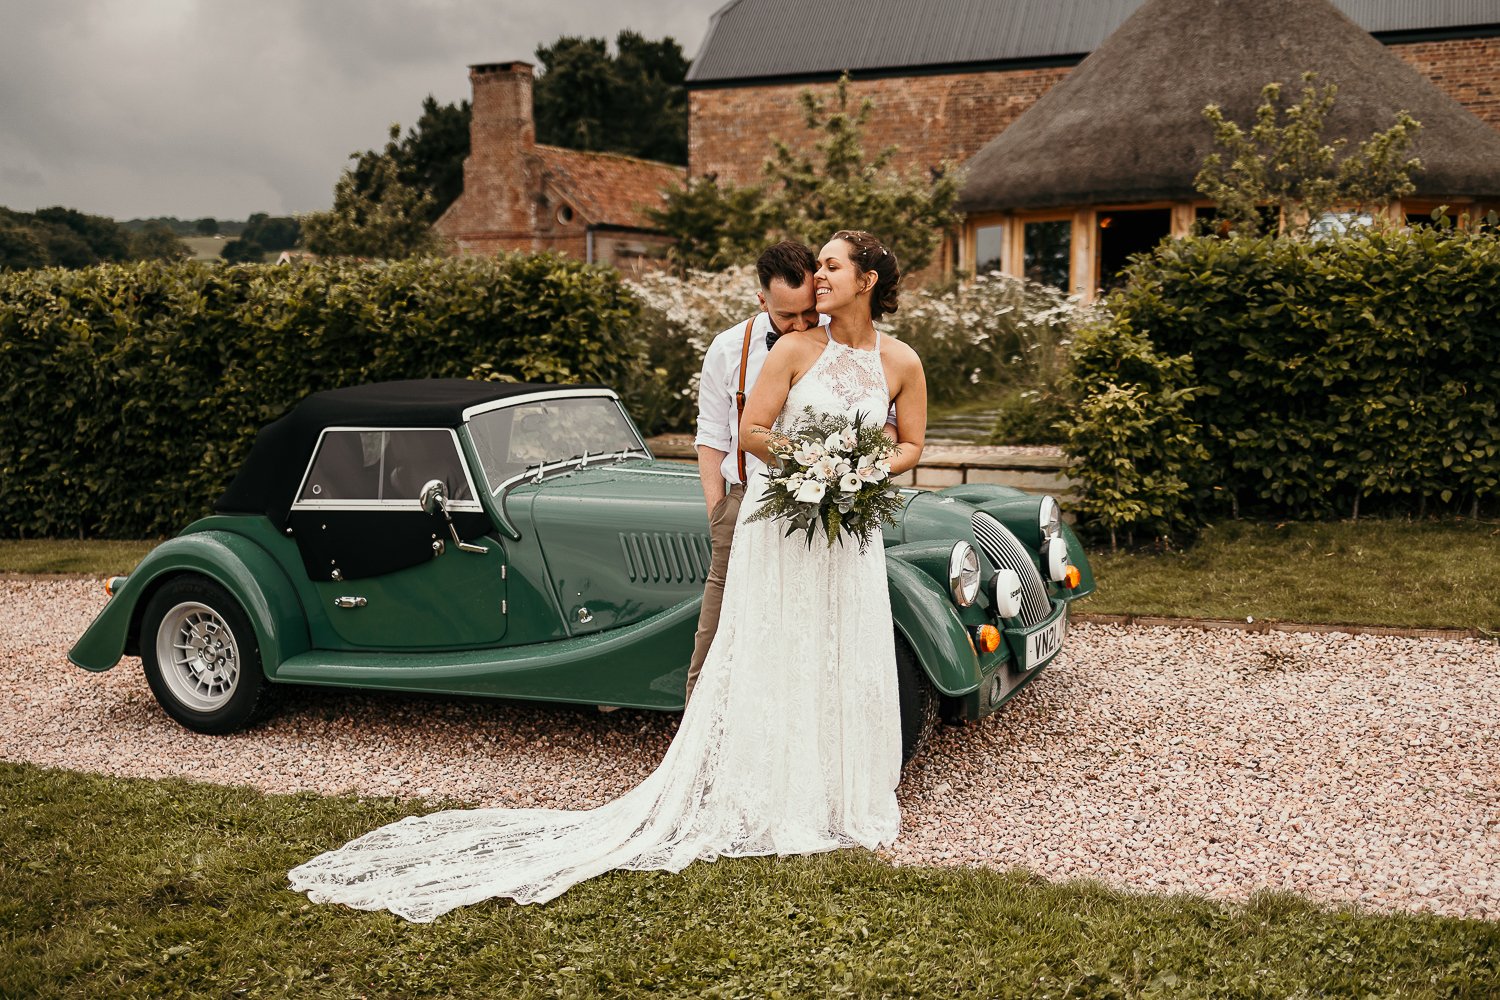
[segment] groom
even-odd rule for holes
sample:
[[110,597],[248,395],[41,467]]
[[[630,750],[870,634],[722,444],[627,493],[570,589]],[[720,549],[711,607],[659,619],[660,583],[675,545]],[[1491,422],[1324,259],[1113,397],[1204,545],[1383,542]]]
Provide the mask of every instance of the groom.
[[739,425],[738,392],[748,395],[772,345],[780,336],[813,328],[819,324],[812,279],[818,265],[812,251],[800,242],[784,241],[765,249],[756,263],[761,311],[716,336],[705,354],[700,381],[696,445],[700,478],[709,514],[711,560],[686,686],[690,698],[717,628],[730,549],[747,477],[763,464],[755,456],[739,451]]

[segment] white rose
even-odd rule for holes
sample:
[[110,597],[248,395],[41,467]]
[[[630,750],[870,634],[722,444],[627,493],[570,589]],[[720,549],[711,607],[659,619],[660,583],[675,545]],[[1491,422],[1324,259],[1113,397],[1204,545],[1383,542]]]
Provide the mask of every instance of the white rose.
[[798,502],[809,503],[820,503],[826,491],[826,487],[822,482],[815,480],[807,480],[800,487],[793,498]]
[[841,491],[846,493],[858,491],[862,484],[859,476],[851,472],[843,475],[839,483],[839,487]]

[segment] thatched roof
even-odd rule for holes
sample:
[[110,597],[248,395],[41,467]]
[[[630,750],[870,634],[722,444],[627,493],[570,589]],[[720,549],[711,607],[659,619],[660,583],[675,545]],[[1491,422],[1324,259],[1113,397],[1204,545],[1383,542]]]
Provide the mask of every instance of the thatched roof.
[[1283,82],[1283,104],[1299,98],[1303,71],[1318,72],[1318,85],[1338,84],[1338,98],[1326,123],[1325,137],[1347,136],[1351,146],[1390,126],[1404,109],[1423,125],[1414,148],[1425,168],[1414,177],[1419,195],[1500,197],[1500,136],[1325,0],[1148,0],[1105,43],[970,160],[960,205],[969,212],[1197,198],[1192,180],[1214,146],[1211,127],[1201,114],[1205,104],[1218,103],[1233,120],[1249,125],[1266,82]]

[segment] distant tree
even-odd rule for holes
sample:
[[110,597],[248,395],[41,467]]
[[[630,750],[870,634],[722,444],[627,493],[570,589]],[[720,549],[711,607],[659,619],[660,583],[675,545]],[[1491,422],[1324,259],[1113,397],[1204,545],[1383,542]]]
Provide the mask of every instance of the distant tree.
[[241,237],[227,241],[219,255],[228,263],[257,263],[263,261],[267,249],[253,240],[245,237]]
[[1416,189],[1410,176],[1422,167],[1419,159],[1407,155],[1421,126],[1405,111],[1398,112],[1395,123],[1343,156],[1346,140],[1323,141],[1324,122],[1335,101],[1338,86],[1316,87],[1316,73],[1304,73],[1301,99],[1282,110],[1280,83],[1265,85],[1253,124],[1248,131],[1226,117],[1218,104],[1208,104],[1203,113],[1214,129],[1217,151],[1207,156],[1195,180],[1196,190],[1215,202],[1219,219],[1238,231],[1254,234],[1263,226],[1262,206],[1267,207],[1286,233],[1304,236],[1312,225],[1333,210],[1360,212],[1378,210]]
[[[85,266],[100,261],[121,262],[130,258],[129,235],[127,231],[110,218],[86,214],[72,209],[54,207],[39,210],[33,214],[39,220],[67,230],[77,236],[86,246],[95,259],[81,264],[64,264],[64,266]],[[54,260],[62,264],[60,259],[54,253]],[[68,253],[72,257],[77,257],[77,253]]]
[[378,258],[397,258],[435,252],[439,245],[429,221],[433,199],[430,193],[403,182],[394,154],[401,127],[392,125],[389,142],[384,153],[350,154],[356,167],[344,171],[336,187],[333,209],[309,214],[301,219],[306,248],[325,257],[342,255]]
[[564,36],[549,46],[539,46],[535,53],[541,70],[534,87],[533,100],[538,142],[588,151],[608,151],[684,165],[687,159],[687,110],[685,78],[689,64],[678,45],[670,36],[659,41],[647,40],[637,32],[625,30],[616,37],[616,54],[611,54],[605,39]]
[[401,184],[431,195],[431,202],[422,210],[427,221],[434,222],[463,191],[463,162],[469,151],[471,108],[467,100],[456,105],[440,105],[430,94],[423,102],[421,115],[415,125],[398,138],[399,126],[394,127],[391,140],[382,152],[371,150],[352,155],[355,195],[372,200],[379,200],[386,173],[382,172],[381,159],[389,157]]
[[266,251],[278,251],[293,248],[300,238],[301,223],[294,217],[272,217],[265,213],[255,213],[250,216],[240,237],[260,245]]
[[33,228],[0,221],[0,271],[21,270],[48,266],[50,260],[47,250]]
[[184,259],[192,254],[189,250],[168,226],[155,222],[142,231],[131,235],[131,255],[133,259],[174,261]]
[[217,235],[219,231],[219,224],[217,220],[211,217],[197,219],[194,225],[194,232],[200,236],[209,237]]

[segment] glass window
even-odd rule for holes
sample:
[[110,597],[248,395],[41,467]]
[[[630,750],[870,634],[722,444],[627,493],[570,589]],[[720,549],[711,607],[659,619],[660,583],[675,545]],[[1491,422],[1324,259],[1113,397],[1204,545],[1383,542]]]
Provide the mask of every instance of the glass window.
[[474,500],[452,432],[445,429],[407,429],[399,430],[334,430],[325,432],[298,501],[352,500],[414,503],[423,485],[434,478],[443,481],[449,499],[456,501]]
[[1054,286],[1065,291],[1069,290],[1072,221],[1063,219],[1025,223],[1024,229],[1024,274],[1027,279]]
[[1004,228],[1001,224],[990,226],[981,226],[976,229],[975,254],[975,274],[980,275],[1001,270],[1002,247],[1004,235]]
[[603,455],[626,451],[644,451],[643,446],[618,404],[613,398],[580,396],[529,402],[476,414],[469,422],[470,433],[488,484],[492,493],[508,480],[539,464],[564,461],[584,455]]

